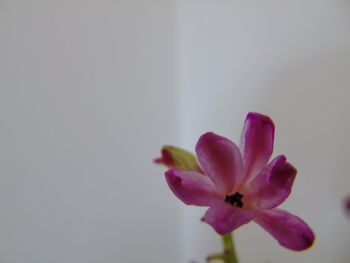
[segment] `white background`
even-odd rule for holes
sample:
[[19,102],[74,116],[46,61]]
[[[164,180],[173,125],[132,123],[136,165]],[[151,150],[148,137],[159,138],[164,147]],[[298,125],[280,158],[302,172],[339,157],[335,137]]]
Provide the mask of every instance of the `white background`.
[[0,0],[0,263],[97,262],[150,263],[204,261],[205,255],[220,249],[220,240],[210,227],[199,222],[203,209],[183,206],[168,190],[162,175],[164,169],[150,163],[163,144],[174,144],[193,150],[196,141],[203,132],[210,130],[226,136],[238,142],[245,115],[251,110],[269,114],[276,123],[275,154],[284,153],[299,171],[292,195],[283,207],[306,219],[318,237],[314,248],[300,254],[283,249],[262,229],[250,223],[236,232],[237,249],[242,263],[349,262],[350,222],[344,215],[341,201],[350,191],[349,159],[350,154],[348,109],[350,93],[350,2],[346,0],[240,1],[156,1]]

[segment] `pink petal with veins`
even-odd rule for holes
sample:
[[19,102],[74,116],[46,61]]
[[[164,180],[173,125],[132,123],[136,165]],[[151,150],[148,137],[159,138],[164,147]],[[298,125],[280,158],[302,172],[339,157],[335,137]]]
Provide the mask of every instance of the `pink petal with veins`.
[[183,202],[188,205],[205,206],[209,206],[218,201],[223,200],[223,196],[219,194],[215,186],[209,177],[203,175],[197,172],[178,169],[170,169],[165,174],[166,180],[170,188],[175,195]]
[[210,132],[208,132],[201,136],[196,146],[196,151],[199,162],[205,172],[219,189],[223,193],[229,193],[233,191],[237,185],[241,182],[243,173],[242,161],[239,149],[233,142],[223,137]]
[[285,156],[281,155],[270,162],[255,178],[249,185],[247,188],[247,194],[252,201],[253,206],[257,207],[261,209],[270,209],[276,207],[286,200],[289,195],[290,195],[295,177],[296,177],[297,171],[292,165],[287,162]]
[[241,151],[245,170],[245,174],[246,180],[253,177],[258,174],[263,167],[267,164],[271,156],[273,151],[274,129],[274,125],[271,119],[264,115],[257,113],[249,113],[246,118],[244,126],[241,137],[240,146]]
[[253,211],[249,211],[233,206],[226,204],[223,202],[219,202],[209,208],[204,216],[203,220],[208,223],[213,227],[216,232],[222,235],[230,232],[245,224],[246,224],[252,220],[254,213]]
[[257,223],[273,236],[279,243],[281,245],[292,250],[300,251],[311,247],[314,241],[315,237],[313,232],[307,224],[303,220],[296,216],[291,214],[286,211],[279,209],[275,209],[271,210],[266,210],[258,212],[253,220]]

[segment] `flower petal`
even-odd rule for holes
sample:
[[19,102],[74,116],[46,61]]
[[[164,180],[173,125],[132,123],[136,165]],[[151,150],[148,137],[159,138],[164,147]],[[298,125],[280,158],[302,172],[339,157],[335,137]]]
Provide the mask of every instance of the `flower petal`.
[[198,164],[196,156],[189,152],[180,148],[173,146],[167,145],[163,146],[163,147],[161,151],[161,157],[154,160],[155,163],[162,164],[168,167],[169,168],[176,168],[201,172],[201,170]]
[[209,208],[205,214],[203,220],[209,224],[214,228],[216,232],[222,235],[228,233],[249,222],[252,220],[254,214],[252,211],[248,211],[238,207],[226,204],[223,202],[219,202]]
[[247,191],[253,206],[263,209],[270,209],[276,207],[286,200],[290,193],[291,193],[292,187],[297,171],[292,165],[288,163],[285,156],[282,155],[277,157],[272,161],[270,162],[268,166],[263,169],[247,187]]
[[345,199],[344,203],[345,205],[345,209],[347,213],[350,213],[350,196],[349,196]]
[[201,174],[197,172],[178,169],[170,169],[165,174],[166,180],[170,188],[175,195],[183,202],[188,205],[205,206],[209,206],[215,202],[224,198],[218,193],[216,188],[210,178]]
[[312,246],[315,238],[313,231],[310,228],[303,220],[296,216],[291,214],[286,211],[279,209],[275,209],[271,210],[263,210],[256,213],[254,220],[257,223],[273,236],[279,243],[280,245],[293,250],[299,251],[304,250]]
[[203,169],[206,173],[220,190],[222,193],[230,193],[241,181],[243,173],[242,161],[239,149],[233,142],[223,137],[210,132],[208,132],[201,136],[196,146],[196,151],[198,159]]
[[267,116],[257,113],[249,113],[246,118],[244,126],[241,137],[240,147],[242,154],[243,162],[245,170],[245,178],[247,179],[256,175],[266,165],[270,158],[273,151],[274,129],[274,125],[271,119]]

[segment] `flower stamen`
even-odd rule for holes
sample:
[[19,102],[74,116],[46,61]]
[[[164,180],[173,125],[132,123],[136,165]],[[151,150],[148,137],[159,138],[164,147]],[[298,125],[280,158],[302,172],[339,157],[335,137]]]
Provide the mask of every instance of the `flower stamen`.
[[238,192],[237,192],[232,195],[226,195],[225,200],[225,202],[237,207],[242,208],[244,204],[243,205],[242,199],[244,196],[244,195]]

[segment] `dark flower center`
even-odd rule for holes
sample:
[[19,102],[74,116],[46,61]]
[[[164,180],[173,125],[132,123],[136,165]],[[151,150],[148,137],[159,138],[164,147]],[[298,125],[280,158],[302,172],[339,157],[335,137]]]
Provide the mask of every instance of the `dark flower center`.
[[238,192],[237,192],[232,195],[226,195],[225,200],[225,202],[237,207],[242,208],[243,206],[242,197],[243,199],[244,195]]

